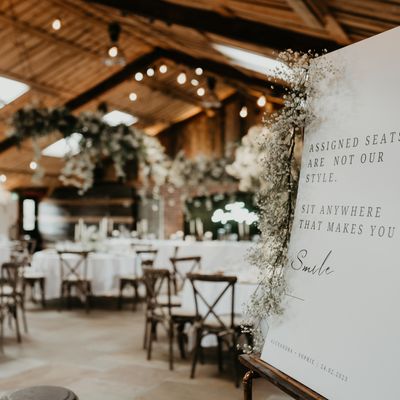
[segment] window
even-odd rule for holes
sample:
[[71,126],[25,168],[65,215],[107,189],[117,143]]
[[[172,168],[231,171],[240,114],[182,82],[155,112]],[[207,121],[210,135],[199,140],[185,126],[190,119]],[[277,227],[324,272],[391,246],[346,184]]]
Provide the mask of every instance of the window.
[[35,229],[36,215],[36,205],[35,200],[31,199],[24,199],[22,204],[23,218],[23,230],[26,231],[32,231]]

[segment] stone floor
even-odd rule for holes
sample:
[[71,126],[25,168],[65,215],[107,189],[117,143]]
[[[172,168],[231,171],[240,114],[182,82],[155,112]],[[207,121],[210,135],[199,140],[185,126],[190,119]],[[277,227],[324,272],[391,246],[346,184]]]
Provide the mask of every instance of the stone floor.
[[[12,331],[6,330],[4,353],[0,359],[0,393],[33,385],[58,385],[70,388],[79,396],[80,400],[159,400],[170,399],[181,400],[185,399],[198,400],[225,400],[243,399],[241,389],[236,389],[228,372],[223,376],[219,376],[215,362],[208,359],[204,365],[199,365],[195,380],[189,379],[189,361],[177,360],[174,371],[169,371],[167,364],[167,350],[165,338],[162,334],[154,347],[153,361],[147,361],[142,346],[143,320],[142,312],[122,311],[105,311],[93,310],[88,316],[81,310],[59,312],[52,310],[33,310],[28,312],[29,334],[24,335],[22,345],[17,343]],[[266,382],[256,381],[254,399],[273,400],[285,400],[289,398]]]

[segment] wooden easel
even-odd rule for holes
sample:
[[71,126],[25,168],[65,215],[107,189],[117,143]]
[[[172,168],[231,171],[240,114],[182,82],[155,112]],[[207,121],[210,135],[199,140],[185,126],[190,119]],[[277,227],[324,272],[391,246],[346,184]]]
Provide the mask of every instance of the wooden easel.
[[300,400],[327,400],[326,398],[320,395],[269,364],[256,357],[248,355],[242,355],[240,358],[240,362],[249,370],[245,375],[243,379],[244,400],[252,400],[252,379],[260,377],[269,381],[274,385],[295,399]]

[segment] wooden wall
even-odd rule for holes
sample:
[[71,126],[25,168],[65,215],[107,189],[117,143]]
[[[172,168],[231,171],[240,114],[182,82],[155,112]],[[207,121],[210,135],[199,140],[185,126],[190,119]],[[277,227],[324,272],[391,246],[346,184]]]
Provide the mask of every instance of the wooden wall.
[[[185,151],[186,156],[191,158],[201,154],[209,156],[218,156],[222,155],[225,147],[229,142],[238,142],[247,132],[250,127],[262,121],[263,110],[257,107],[255,99],[244,98],[239,95],[234,95],[225,101],[220,109],[210,112],[202,112],[187,120],[173,126],[161,133],[157,136],[165,147],[169,155],[173,156],[182,149]],[[247,105],[248,113],[248,118],[241,118],[238,113],[243,105]]]

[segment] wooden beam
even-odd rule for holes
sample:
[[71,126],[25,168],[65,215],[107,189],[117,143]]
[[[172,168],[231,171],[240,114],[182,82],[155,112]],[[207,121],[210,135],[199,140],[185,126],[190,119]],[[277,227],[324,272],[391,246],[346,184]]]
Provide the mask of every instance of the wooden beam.
[[[93,100],[129,78],[133,77],[133,73],[144,68],[155,61],[160,57],[158,49],[142,56],[128,64],[119,71],[90,89],[80,94],[63,105],[71,110],[75,110]],[[15,137],[11,136],[0,142],[0,154],[17,144],[17,140]]]
[[119,71],[83,93],[65,103],[65,106],[72,110],[76,109],[105,93],[119,84],[130,78],[133,79],[133,75],[134,73],[143,69],[157,60],[160,56],[160,51],[157,49],[153,51],[145,54],[129,63]]
[[193,95],[175,86],[173,86],[162,81],[155,79],[148,79],[144,78],[146,79],[137,83],[149,87],[153,91],[159,92],[168,97],[179,100],[186,103],[194,106],[204,108],[202,101],[198,99]]
[[86,0],[87,2],[100,4],[118,9],[124,12],[128,12],[148,18],[151,20],[159,20],[169,24],[175,24],[197,30],[203,32],[211,33],[243,42],[253,43],[261,46],[283,50],[289,48],[306,51],[311,48],[333,50],[339,47],[337,44],[331,41],[299,33],[291,32],[287,30],[236,17],[228,17],[205,9],[189,7],[160,0],[152,0],[151,2],[147,0]]
[[70,41],[54,35],[41,28],[35,27],[25,22],[8,15],[4,12],[0,12],[0,23],[6,24],[15,28],[22,32],[30,34],[35,36],[47,42],[66,49],[82,56],[86,58],[95,58],[97,61],[101,55],[94,51],[90,49],[81,47],[75,43]]
[[320,29],[325,29],[335,41],[337,43],[341,45],[347,45],[352,42],[349,37],[336,19],[330,11],[324,0],[287,0],[288,3],[293,9],[303,20],[309,27]]
[[201,67],[205,70],[217,76],[228,84],[232,84],[236,85],[238,82],[247,86],[260,89],[264,92],[269,92],[270,95],[280,97],[283,93],[283,88],[275,83],[274,84],[275,89],[273,90],[269,89],[270,83],[267,78],[263,79],[252,77],[229,65],[220,63],[209,59],[194,57],[186,53],[180,52],[176,50],[159,49],[160,56],[171,60],[176,63],[185,65],[192,68]]

